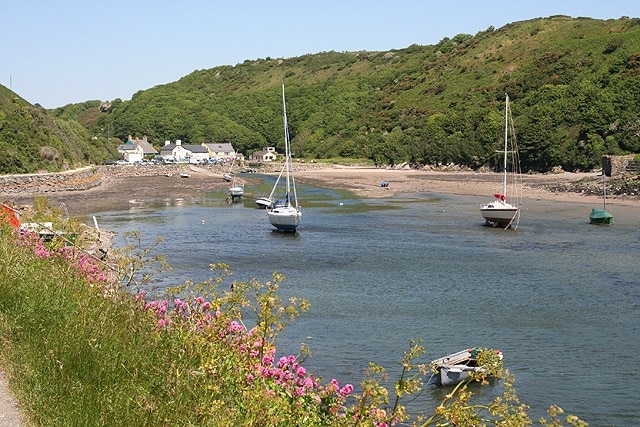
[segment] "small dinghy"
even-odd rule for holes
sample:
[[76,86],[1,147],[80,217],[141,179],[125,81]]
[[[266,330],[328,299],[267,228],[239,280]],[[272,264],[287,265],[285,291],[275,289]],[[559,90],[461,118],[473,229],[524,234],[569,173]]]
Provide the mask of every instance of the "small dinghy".
[[486,366],[479,364],[479,356],[484,351],[489,351],[495,353],[500,363],[503,357],[501,350],[488,350],[475,347],[457,352],[432,361],[430,365],[435,375],[437,385],[444,386],[450,386],[455,385],[469,378],[471,372],[484,372],[490,374]]

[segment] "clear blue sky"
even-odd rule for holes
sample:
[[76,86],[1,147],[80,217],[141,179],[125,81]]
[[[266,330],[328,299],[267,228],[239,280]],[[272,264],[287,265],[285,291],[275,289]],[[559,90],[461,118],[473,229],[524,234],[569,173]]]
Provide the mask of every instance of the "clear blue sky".
[[381,51],[404,48],[413,44],[429,45],[461,33],[475,34],[492,26],[498,28],[510,22],[561,14],[576,17],[616,19],[622,16],[640,17],[640,1],[634,0],[456,0],[362,0],[254,0],[0,0],[0,84],[10,88],[28,101],[52,108],[88,100],[130,99],[135,92],[174,81],[196,70],[268,57],[285,58],[328,51]]

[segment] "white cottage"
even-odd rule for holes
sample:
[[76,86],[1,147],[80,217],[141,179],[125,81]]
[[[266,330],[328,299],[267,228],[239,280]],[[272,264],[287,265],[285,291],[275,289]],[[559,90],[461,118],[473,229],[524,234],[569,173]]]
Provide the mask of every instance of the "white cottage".
[[176,140],[175,144],[167,140],[163,146],[160,151],[160,156],[168,160],[172,160],[178,162],[186,162],[190,156],[188,156],[188,151],[182,145],[182,140]]
[[117,147],[118,152],[123,155],[123,159],[128,162],[132,163],[140,161],[144,158],[144,150],[140,145],[136,144],[131,141],[126,141],[128,142]]
[[263,162],[269,162],[277,160],[277,153],[274,147],[264,147],[261,151],[255,152],[251,155],[251,160]]

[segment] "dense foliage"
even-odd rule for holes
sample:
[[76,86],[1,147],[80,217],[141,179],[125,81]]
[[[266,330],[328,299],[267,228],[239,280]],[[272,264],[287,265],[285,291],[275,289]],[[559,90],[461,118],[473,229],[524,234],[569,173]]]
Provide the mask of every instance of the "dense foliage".
[[0,173],[6,174],[19,173],[30,173],[42,170],[52,172],[61,171],[89,164],[114,155],[117,151],[104,140],[90,139],[87,129],[74,119],[54,118],[43,109],[37,106],[32,106],[5,87],[0,86]]
[[492,27],[475,35],[459,34],[428,46],[415,45],[386,52],[325,52],[292,58],[248,60],[240,64],[196,71],[175,82],[137,92],[130,101],[114,100],[109,107],[98,114],[97,101],[71,105],[51,111],[56,117],[79,119],[100,142],[113,135],[112,147],[130,135],[147,137],[158,148],[166,141],[180,139],[189,144],[230,142],[247,156],[268,145],[283,151],[282,112],[279,83],[286,81],[288,115],[294,155],[303,158],[367,158],[378,164],[429,164],[450,163],[472,167],[493,166],[497,160],[495,150],[501,143],[505,92],[510,95],[523,170],[545,171],[560,165],[566,170],[587,170],[599,166],[602,154],[640,153],[640,19],[624,17],[613,21],[553,16],[508,24],[498,30]]
[[[138,233],[127,234],[130,244],[105,262],[82,249],[91,243],[90,235],[81,234],[74,247],[66,237],[80,230],[52,213],[45,201],[39,200],[33,220],[52,220],[56,230],[70,230],[46,243],[35,233],[19,233],[0,219],[0,277],[0,363],[27,415],[26,425],[178,426],[376,426],[407,425],[422,426],[451,425],[463,426],[496,425],[522,427],[532,425],[526,406],[520,402],[512,386],[513,376],[505,376],[503,393],[489,402],[480,402],[464,382],[452,390],[437,409],[409,417],[402,403],[425,388],[430,367],[416,362],[426,352],[420,343],[411,342],[403,357],[401,374],[388,391],[384,368],[371,363],[361,385],[341,384],[335,379],[325,382],[304,368],[305,347],[299,355],[277,355],[276,340],[281,331],[308,307],[308,302],[294,297],[282,302],[277,292],[282,276],[274,273],[273,282],[225,282],[229,275],[226,264],[213,265],[217,278],[197,284],[188,282],[155,299],[139,290],[149,283],[154,266],[166,266],[162,255],[155,254],[154,248],[140,248]],[[472,375],[474,381],[487,383],[485,374],[500,377],[503,365],[496,354],[483,348],[477,362],[487,370]],[[549,421],[541,420],[542,425],[564,426],[560,408],[551,407]],[[576,416],[565,417],[567,425],[586,426]]]

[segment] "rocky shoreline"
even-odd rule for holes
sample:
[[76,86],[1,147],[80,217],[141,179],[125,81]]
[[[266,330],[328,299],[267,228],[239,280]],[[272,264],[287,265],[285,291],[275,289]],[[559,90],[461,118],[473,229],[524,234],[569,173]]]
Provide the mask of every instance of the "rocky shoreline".
[[[640,175],[625,174],[612,178],[606,178],[607,192],[607,196],[619,198],[636,198],[640,197]],[[603,196],[603,185],[601,177],[599,178],[584,179],[574,182],[568,182],[543,186],[547,190],[555,192],[572,192],[586,195]]]
[[[228,172],[228,166],[222,165],[201,166],[181,164],[177,165],[149,165],[145,166],[123,165],[95,166],[62,173],[0,176],[0,197],[5,201],[15,205],[32,203],[35,196],[44,196],[53,204],[64,204],[71,215],[89,214],[98,210],[110,208],[116,209],[127,208],[132,200],[156,198],[186,198],[196,196],[201,192],[225,190],[228,186],[221,176]],[[494,186],[498,190],[502,175],[492,172],[483,172],[464,170],[453,170],[449,167],[428,167],[417,169],[404,165],[393,168],[379,168],[354,165],[346,166],[318,163],[295,163],[297,181],[316,185],[349,190],[362,197],[385,197],[401,193],[430,192],[477,195],[492,194]],[[570,201],[603,198],[602,176],[598,172],[586,173],[561,172],[544,174],[522,174],[526,197]],[[625,174],[614,178],[606,178],[608,198],[620,201],[640,202],[640,175]],[[267,174],[280,173],[281,163],[273,163],[261,166],[251,165],[244,170]],[[241,175],[242,180],[250,187],[252,179],[251,173]],[[386,188],[380,188],[381,181],[390,183]],[[180,178],[181,174],[189,174],[189,179]]]

